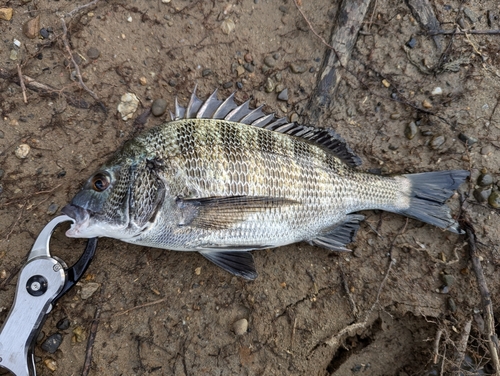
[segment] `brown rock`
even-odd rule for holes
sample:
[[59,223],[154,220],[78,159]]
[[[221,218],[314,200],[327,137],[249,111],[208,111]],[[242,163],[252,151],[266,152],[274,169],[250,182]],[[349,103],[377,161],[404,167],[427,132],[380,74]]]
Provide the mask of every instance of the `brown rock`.
[[13,13],[13,9],[11,8],[0,8],[0,19],[6,20],[9,21],[11,20]]
[[23,26],[23,32],[25,36],[31,39],[35,39],[39,34],[40,26],[40,17],[39,15],[34,18],[27,21]]

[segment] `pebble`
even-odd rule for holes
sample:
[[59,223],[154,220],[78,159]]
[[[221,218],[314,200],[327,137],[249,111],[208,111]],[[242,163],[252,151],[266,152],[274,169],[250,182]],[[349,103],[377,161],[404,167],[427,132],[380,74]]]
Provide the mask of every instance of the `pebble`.
[[41,346],[43,350],[51,354],[55,353],[61,344],[63,339],[61,334],[57,333],[55,333],[47,338],[43,343]]
[[390,115],[390,119],[395,120],[399,119],[401,115],[398,113],[394,113]]
[[70,322],[68,318],[63,318],[56,324],[57,329],[62,330],[67,330],[70,326]]
[[143,76],[139,78],[139,82],[142,86],[146,86],[147,85],[147,81],[146,77]]
[[271,78],[268,77],[264,86],[265,91],[268,93],[270,93],[274,91],[276,86],[274,82]]
[[483,173],[482,175],[481,173],[477,179],[477,184],[482,187],[487,187],[493,184],[493,179],[492,175],[487,173]]
[[477,202],[482,203],[489,201],[489,197],[491,196],[492,189],[490,188],[478,188],[473,191],[473,195]]
[[235,28],[235,24],[233,20],[229,18],[223,21],[221,25],[221,29],[224,34],[229,35]]
[[448,301],[448,305],[451,312],[454,313],[456,312],[457,308],[455,301],[451,298],[449,298]]
[[99,289],[100,285],[99,283],[93,282],[89,282],[85,284],[81,288],[80,292],[80,296],[82,300],[85,300],[89,298]]
[[160,1],[164,4],[167,4],[171,2],[171,0],[162,0]]
[[22,159],[28,158],[27,157],[30,151],[30,146],[27,144],[20,144],[15,150],[15,154],[17,158]]
[[496,190],[492,192],[488,199],[488,201],[489,205],[496,209],[500,208],[500,192]]
[[54,215],[57,211],[59,207],[57,204],[53,203],[51,203],[48,208],[47,210],[47,214],[50,215]]
[[0,8],[0,19],[7,20],[5,21],[10,21],[12,17],[13,13],[13,8]]
[[168,85],[172,87],[175,87],[177,85],[177,81],[175,79],[171,79],[168,81]]
[[155,100],[154,100],[152,104],[151,110],[153,115],[158,117],[159,116],[163,115],[165,112],[167,107],[167,103],[165,99],[159,98]]
[[207,68],[208,69],[204,69],[202,72],[202,77],[204,77],[208,76],[212,74],[212,70]]
[[121,101],[119,104],[117,108],[118,112],[122,115],[122,119],[125,121],[132,118],[134,114],[138,107],[139,101],[135,94],[131,93],[126,93],[121,97]]
[[466,7],[463,8],[464,13],[469,19],[473,24],[477,22],[478,21],[478,17],[470,8]]
[[414,37],[410,37],[412,38],[406,43],[406,47],[407,46],[412,49],[416,46],[417,42],[417,41]]
[[438,86],[439,87],[435,87],[432,91],[431,94],[434,95],[441,95],[443,93],[442,88]]
[[289,100],[288,99],[288,89],[286,88],[280,92],[278,96],[278,100],[285,101]]
[[289,115],[289,121],[295,123],[299,120],[299,117],[297,113],[294,112]]
[[233,86],[233,82],[229,81],[227,83],[226,81],[223,85],[223,88],[226,89],[231,88]]
[[239,65],[236,69],[236,72],[238,77],[244,74],[245,72],[245,68],[243,66]]
[[305,72],[307,68],[305,66],[297,64],[298,63],[292,63],[290,66],[291,71],[296,74],[304,73]]
[[233,324],[233,330],[236,335],[242,335],[246,333],[248,329],[248,323],[247,319],[240,319]]
[[47,28],[41,28],[40,30],[40,34],[42,38],[46,39],[49,38],[50,33],[49,32]]
[[40,17],[39,15],[29,20],[23,24],[23,32],[25,36],[31,39],[35,39],[39,34],[40,26]]
[[266,56],[264,60],[264,64],[271,68],[276,66],[277,62],[275,58],[271,56]]
[[478,142],[478,139],[467,135],[463,133],[459,133],[458,137],[460,140],[461,141],[469,146],[470,146]]
[[248,63],[251,63],[253,60],[253,58],[251,54],[250,53],[246,53],[244,56],[244,60]]
[[18,51],[13,49],[13,50],[10,51],[9,59],[14,61],[17,60],[18,55]]
[[422,106],[425,108],[429,109],[433,107],[429,100],[425,99],[424,101],[423,99]]
[[404,133],[406,138],[410,140],[414,138],[418,131],[415,122],[410,122],[405,129]]
[[0,139],[3,139],[5,134],[4,133],[4,132],[0,130]]
[[4,175],[5,171],[2,169],[0,169],[0,180]]
[[280,83],[276,85],[275,90],[276,93],[279,93],[285,89],[285,85],[281,83]]
[[44,362],[45,365],[49,370],[53,372],[57,370],[57,362],[55,360],[51,359],[48,359],[44,360]]
[[93,47],[92,47],[87,50],[87,55],[90,59],[94,60],[100,57],[100,52],[97,48]]
[[435,150],[440,148],[445,142],[445,137],[441,135],[433,137],[430,143],[431,148]]
[[248,63],[245,63],[243,67],[249,72],[251,73],[254,72],[254,68],[255,69],[253,65],[252,64],[247,62]]
[[442,277],[444,284],[445,285],[449,287],[450,287],[454,284],[455,280],[455,279],[452,275],[446,274],[445,273]]
[[74,343],[79,343],[83,342],[86,338],[84,327],[78,326],[73,330],[73,334],[72,341]]
[[388,80],[384,79],[383,78],[382,83],[386,88],[389,88],[390,86],[390,82]]

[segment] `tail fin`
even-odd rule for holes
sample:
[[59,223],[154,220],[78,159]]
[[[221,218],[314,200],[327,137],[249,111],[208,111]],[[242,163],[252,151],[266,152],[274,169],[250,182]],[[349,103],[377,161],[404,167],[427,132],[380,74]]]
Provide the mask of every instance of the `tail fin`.
[[445,202],[453,193],[465,180],[469,176],[469,172],[464,170],[452,170],[448,171],[442,171],[402,175],[409,180],[411,185],[409,208],[399,213],[407,216],[459,234],[465,233],[460,228],[458,223],[451,217],[450,209]]

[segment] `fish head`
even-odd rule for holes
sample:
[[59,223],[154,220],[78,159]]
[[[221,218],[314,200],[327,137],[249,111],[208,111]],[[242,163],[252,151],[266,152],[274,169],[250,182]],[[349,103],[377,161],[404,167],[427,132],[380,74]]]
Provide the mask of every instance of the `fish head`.
[[135,158],[124,158],[120,155],[109,161],[88,179],[82,188],[74,197],[69,204],[62,209],[63,213],[74,219],[74,223],[66,233],[68,237],[80,238],[109,237],[126,241],[141,234],[153,221],[164,195],[164,187],[153,162],[143,156]]

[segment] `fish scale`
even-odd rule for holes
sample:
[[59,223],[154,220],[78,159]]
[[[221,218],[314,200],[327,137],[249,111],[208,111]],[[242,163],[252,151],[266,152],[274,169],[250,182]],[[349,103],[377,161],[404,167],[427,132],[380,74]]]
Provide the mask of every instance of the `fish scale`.
[[91,178],[63,211],[76,220],[66,235],[74,237],[108,236],[135,244],[180,251],[195,251],[231,273],[250,279],[257,277],[252,255],[248,251],[305,241],[332,250],[347,251],[346,245],[352,241],[364,217],[355,212],[368,209],[380,209],[405,215],[457,233],[462,232],[445,202],[468,175],[468,171],[458,170],[433,172],[386,177],[366,173],[356,170],[361,161],[333,130],[294,124],[264,113],[261,108],[251,109],[246,102],[238,107],[232,96],[223,101],[218,100],[215,92],[204,102],[193,93],[188,107],[184,108],[177,103],[171,121],[149,130],[129,141]]

